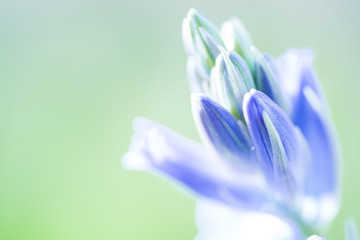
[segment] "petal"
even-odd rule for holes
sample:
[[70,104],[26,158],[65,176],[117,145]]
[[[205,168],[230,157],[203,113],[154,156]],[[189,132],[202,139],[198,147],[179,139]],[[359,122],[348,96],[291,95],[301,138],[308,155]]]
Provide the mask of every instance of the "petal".
[[144,118],[137,118],[134,122],[135,133],[128,153],[123,156],[123,164],[126,168],[152,172],[174,179],[195,193],[202,196],[226,203],[230,205],[254,208],[257,208],[269,200],[265,197],[267,193],[263,186],[264,182],[263,179],[259,179],[255,176],[238,173],[232,168],[207,153],[201,144],[187,139],[167,128]]
[[311,50],[300,50],[292,49],[283,55],[277,63],[277,67],[280,78],[284,83],[288,97],[293,101],[293,108],[291,116],[295,125],[299,126],[307,141],[310,147],[312,155],[312,164],[310,178],[316,177],[317,181],[309,185],[308,191],[315,195],[320,196],[324,194],[331,193],[337,194],[338,190],[339,168],[339,160],[338,145],[336,141],[336,136],[331,122],[331,118],[328,112],[328,107],[323,94],[320,89],[319,84],[312,68],[313,54]]
[[308,142],[312,153],[311,170],[310,168],[309,177],[318,179],[313,183],[308,185],[308,191],[315,196],[320,196],[324,194],[331,193],[337,194],[339,186],[338,187],[339,173],[339,158],[338,147],[336,141],[336,137],[333,130],[328,113],[323,108],[321,101],[314,91],[310,87],[305,87],[301,95],[301,101],[296,112],[299,116],[294,117],[294,123],[299,126]]
[[304,191],[306,196],[304,206],[304,219],[310,223],[325,227],[332,221],[337,214],[340,206],[339,159],[338,147],[335,134],[326,109],[324,109],[320,99],[311,88],[305,87],[301,95],[298,107],[295,111],[300,115],[294,118],[294,122],[301,130],[307,141],[311,155],[311,159],[307,174]]
[[231,240],[281,240],[298,240],[302,239],[299,231],[295,226],[284,221],[273,215],[265,213],[253,211],[233,209],[225,205],[209,201],[199,200],[196,207],[196,222],[199,232],[195,239],[196,240],[224,240],[222,239]]
[[307,85],[317,93],[321,91],[313,69],[312,67],[313,63],[314,54],[312,50],[308,49],[301,50],[297,49],[290,49],[277,60],[270,57],[267,60],[271,62],[278,77],[281,85],[284,90],[284,94],[291,98],[296,98],[304,85]]
[[327,107],[325,100],[324,94],[322,93],[320,85],[317,79],[314,71],[312,66],[313,62],[314,54],[312,50],[308,49],[298,50],[300,49],[290,49],[278,59],[276,59],[269,55],[266,55],[266,60],[272,67],[276,75],[280,85],[282,86],[283,92],[287,100],[291,102],[288,111],[291,115],[293,120],[295,115],[299,112],[298,107],[302,100],[301,98],[302,92],[305,86],[311,88],[321,99],[321,101],[324,101],[324,107],[328,108]]
[[242,122],[238,120],[224,108],[209,98],[202,94],[192,94],[192,106],[194,119],[203,141],[210,146],[212,146],[220,156],[226,159],[230,159],[235,162],[241,163],[245,162],[250,163],[252,154],[251,149],[251,142],[246,128]]
[[281,83],[284,88],[286,97],[291,104],[290,116],[294,124],[299,127],[307,142],[310,150],[311,159],[304,186],[306,186],[304,194],[306,195],[304,206],[304,219],[315,224],[326,225],[335,217],[338,211],[340,198],[339,173],[339,148],[335,131],[334,130],[325,97],[321,90],[320,85],[317,79],[312,66],[313,58],[313,52],[307,49],[303,50],[291,49],[277,60],[268,57],[268,60],[274,68],[277,75]]

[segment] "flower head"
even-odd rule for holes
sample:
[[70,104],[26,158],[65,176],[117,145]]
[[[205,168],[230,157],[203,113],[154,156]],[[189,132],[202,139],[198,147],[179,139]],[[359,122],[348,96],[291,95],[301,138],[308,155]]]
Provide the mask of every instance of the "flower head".
[[[251,39],[240,20],[233,18],[225,22],[219,31],[216,26],[192,8],[183,22],[183,40],[188,57],[187,72],[192,93],[192,112],[202,143],[198,143],[187,139],[165,127],[142,118],[135,121],[135,134],[129,151],[123,158],[124,165],[129,168],[154,172],[170,177],[183,184],[195,194],[199,202],[206,200],[223,205],[235,212],[255,211],[261,214],[272,214],[288,222],[294,236],[285,238],[298,239],[297,226],[304,232],[317,231],[329,224],[337,213],[339,206],[339,161],[338,148],[326,101],[312,67],[313,55],[310,50],[291,49],[278,59],[263,53],[253,46]],[[199,240],[203,233],[200,226]],[[322,239],[314,236],[310,239]]]

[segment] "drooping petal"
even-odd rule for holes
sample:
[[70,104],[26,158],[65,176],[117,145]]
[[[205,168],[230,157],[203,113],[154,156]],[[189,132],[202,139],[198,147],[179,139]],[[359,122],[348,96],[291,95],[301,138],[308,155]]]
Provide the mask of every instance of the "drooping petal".
[[[277,185],[281,186],[285,192],[291,192],[295,183],[297,188],[303,184],[304,174],[307,164],[306,144],[301,140],[300,133],[296,129],[285,112],[263,93],[254,89],[245,95],[243,104],[245,120],[248,127],[255,150],[258,155],[258,161],[267,177]],[[301,164],[298,163],[301,158]]]
[[268,201],[262,179],[250,174],[247,175],[239,173],[222,161],[213,157],[207,153],[202,145],[196,142],[189,140],[169,129],[159,124],[155,123],[143,118],[137,118],[134,122],[135,133],[129,151],[123,156],[123,164],[126,168],[157,173],[163,176],[169,177],[175,180],[195,193],[201,196],[223,202],[236,207],[259,208],[263,203]]
[[232,209],[225,205],[214,202],[202,200],[198,200],[196,208],[196,223],[199,231],[198,234],[194,240],[244,240],[301,240],[301,234],[295,226],[273,215],[262,212],[255,212],[255,211]]
[[192,106],[194,119],[203,141],[214,148],[219,155],[224,159],[229,159],[238,164],[241,163],[251,163],[252,158],[251,143],[247,129],[241,121],[237,119],[224,108],[214,101],[202,94],[192,94]]

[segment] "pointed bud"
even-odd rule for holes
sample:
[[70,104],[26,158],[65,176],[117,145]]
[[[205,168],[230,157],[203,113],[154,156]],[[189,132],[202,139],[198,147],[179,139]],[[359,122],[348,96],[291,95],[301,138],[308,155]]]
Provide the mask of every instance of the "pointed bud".
[[238,162],[251,160],[251,141],[247,129],[243,123],[237,119],[224,108],[209,98],[202,94],[192,94],[192,107],[194,119],[203,141],[213,147],[219,155],[228,159],[234,160]]
[[303,181],[302,174],[298,174],[297,172],[303,173],[304,171],[299,167],[298,160],[299,156],[302,156],[302,164],[306,167],[306,152],[299,137],[299,133],[285,112],[280,108],[269,98],[260,91],[252,90],[245,95],[243,104],[245,120],[249,130],[254,147],[258,155],[259,163],[262,167],[264,172],[273,183],[283,188],[279,191],[290,192],[294,189],[294,184],[299,184],[300,181]]
[[220,33],[224,41],[225,45],[227,49],[232,50],[238,53],[246,62],[249,66],[251,71],[253,71],[254,60],[254,56],[250,49],[252,45],[252,41],[245,27],[241,21],[238,18],[234,17],[229,20],[225,21],[221,27]]
[[223,47],[219,46],[221,52],[217,58],[216,62],[215,67],[212,71],[211,76],[211,86],[213,92],[220,104],[224,107],[239,119],[244,120],[243,116],[242,105],[244,95],[251,89],[255,87],[253,79],[251,73],[246,64],[244,60],[235,52],[227,52]]
[[183,21],[182,29],[183,41],[188,55],[199,55],[204,68],[209,75],[210,71],[213,66],[214,66],[216,58],[219,53],[217,46],[219,45],[224,46],[224,44],[219,34],[216,26],[211,22],[203,16],[195,9],[190,9],[190,10],[187,16]]
[[256,48],[252,45],[251,50],[255,56],[254,69],[254,80],[258,90],[263,92],[274,101],[283,109],[287,112],[287,107],[284,98],[283,94],[280,88],[279,83],[273,70],[270,64],[266,60],[263,54]]

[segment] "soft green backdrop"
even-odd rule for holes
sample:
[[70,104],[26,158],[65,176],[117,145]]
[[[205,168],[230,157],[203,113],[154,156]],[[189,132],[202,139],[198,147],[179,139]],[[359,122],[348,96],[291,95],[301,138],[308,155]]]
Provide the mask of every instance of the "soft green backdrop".
[[120,161],[122,154],[126,152],[133,131],[131,126],[134,116],[142,115],[167,125],[193,139],[198,139],[192,120],[185,68],[186,59],[181,40],[181,22],[190,7],[195,7],[219,25],[230,16],[237,15],[245,22],[258,48],[277,56],[290,47],[312,47],[317,53],[315,66],[328,99],[341,142],[344,161],[343,207],[329,234],[329,239],[342,239],[344,220],[351,215],[360,224],[359,190],[360,122],[359,100],[360,6],[359,1],[297,0],[201,1],[176,1],[58,0],[2,0],[0,4],[0,240],[94,240],[191,239],[196,232],[193,218],[194,200],[170,184],[149,174],[123,171]]

